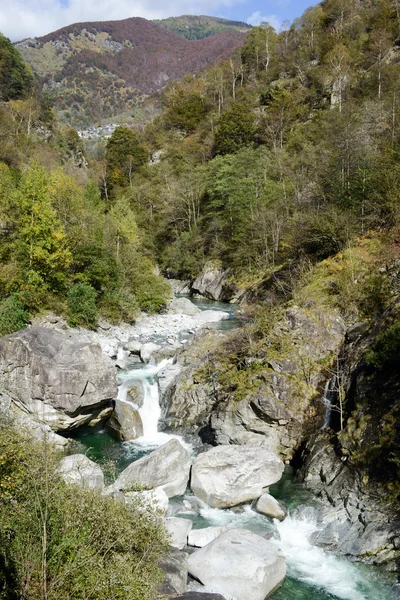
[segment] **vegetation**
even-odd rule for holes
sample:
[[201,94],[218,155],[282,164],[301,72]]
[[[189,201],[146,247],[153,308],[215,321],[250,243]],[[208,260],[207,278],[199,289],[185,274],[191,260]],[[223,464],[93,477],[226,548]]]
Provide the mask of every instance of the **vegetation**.
[[160,20],[153,20],[156,24],[175,33],[180,36],[190,40],[202,39],[206,37],[227,31],[237,31],[246,32],[250,30],[251,26],[242,22],[233,21],[216,17],[204,16],[184,15],[179,17],[172,17]]
[[0,432],[0,597],[6,599],[17,598],[42,599],[110,599],[152,600],[157,596],[162,575],[157,565],[166,550],[166,536],[160,515],[136,501],[126,506],[103,495],[99,491],[64,482],[56,469],[60,455],[46,443],[33,443],[31,438],[19,433],[2,417]]
[[30,68],[25,64],[17,50],[13,46],[9,39],[4,36],[0,33],[0,100],[7,101],[22,98],[26,98],[31,93],[33,85],[33,75]]

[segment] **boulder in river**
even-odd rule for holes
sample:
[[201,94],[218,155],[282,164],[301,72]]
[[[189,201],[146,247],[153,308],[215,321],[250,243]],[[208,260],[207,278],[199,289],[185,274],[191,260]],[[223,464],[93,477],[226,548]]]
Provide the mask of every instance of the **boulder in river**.
[[169,498],[181,495],[185,492],[189,478],[191,463],[191,459],[185,449],[176,438],[171,440],[148,455],[130,464],[119,476],[112,487],[122,491],[131,487],[136,483],[151,488],[159,487],[163,489]]
[[187,544],[188,535],[192,528],[192,522],[188,519],[175,517],[171,517],[166,519],[166,528],[171,539],[170,545],[175,548],[180,549],[184,548]]
[[171,302],[168,308],[168,312],[171,314],[182,314],[191,316],[196,315],[202,312],[200,308],[199,308],[192,302],[187,298],[174,298]]
[[55,431],[69,430],[85,424],[107,418],[112,411],[111,401],[117,394],[116,370],[112,365],[111,360],[102,353],[101,346],[79,333],[71,331],[61,331],[44,327],[34,326],[0,339],[0,391],[10,396],[14,404],[40,422],[48,425]]
[[193,529],[189,532],[188,539],[188,545],[201,548],[205,546],[231,528],[224,526],[212,526],[200,529]]
[[275,498],[269,494],[265,493],[258,500],[255,507],[258,512],[272,518],[275,518],[281,521],[285,519],[286,513],[279,502]]
[[284,467],[283,463],[278,456],[265,448],[249,446],[219,446],[199,455],[193,465],[191,481],[191,488],[194,494],[213,508],[227,508],[257,499],[262,495],[265,488],[279,481],[282,475]]
[[74,455],[67,456],[61,460],[59,467],[59,472],[66,483],[71,483],[90,488],[101,489],[104,487],[104,475],[100,466],[91,460],[86,456],[82,454],[76,454]]
[[134,440],[143,435],[143,424],[139,413],[136,407],[131,403],[122,401],[117,399],[111,416],[107,423],[107,428],[122,441]]
[[273,543],[247,530],[231,529],[221,535],[209,544],[190,555],[188,561],[189,573],[200,581],[205,586],[224,595],[232,596],[238,600],[264,600],[268,597],[282,584],[286,574],[286,567],[284,557]]

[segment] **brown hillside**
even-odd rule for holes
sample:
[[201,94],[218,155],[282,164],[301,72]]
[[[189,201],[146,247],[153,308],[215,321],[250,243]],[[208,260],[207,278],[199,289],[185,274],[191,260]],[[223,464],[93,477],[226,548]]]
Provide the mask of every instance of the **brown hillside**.
[[193,74],[228,57],[243,41],[246,33],[229,31],[198,40],[189,41],[143,18],[130,18],[125,20],[74,24],[37,39],[23,41],[16,44],[25,58],[41,78],[44,86],[52,92],[57,100],[57,110],[69,120],[79,124],[90,122],[128,110],[139,96],[152,94],[162,89],[169,80],[179,79],[187,73]]

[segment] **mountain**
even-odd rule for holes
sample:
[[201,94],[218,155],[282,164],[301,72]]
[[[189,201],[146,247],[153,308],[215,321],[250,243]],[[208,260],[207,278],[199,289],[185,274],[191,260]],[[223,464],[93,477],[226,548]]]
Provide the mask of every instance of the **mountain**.
[[44,89],[54,98],[59,118],[75,126],[85,125],[123,113],[130,113],[140,100],[159,91],[171,80],[181,79],[187,73],[196,74],[203,69],[231,55],[236,48],[243,43],[246,34],[240,31],[227,31],[199,40],[187,40],[143,18],[130,18],[118,21],[92,22],[74,24],[39,38],[27,39],[15,44],[25,60],[39,77]]
[[154,20],[153,22],[164,28],[173,32],[180,36],[190,40],[200,39],[211,36],[218,33],[229,31],[236,31],[248,33],[252,27],[246,23],[224,19],[216,17],[208,16],[183,15],[178,17],[172,17],[160,20]]

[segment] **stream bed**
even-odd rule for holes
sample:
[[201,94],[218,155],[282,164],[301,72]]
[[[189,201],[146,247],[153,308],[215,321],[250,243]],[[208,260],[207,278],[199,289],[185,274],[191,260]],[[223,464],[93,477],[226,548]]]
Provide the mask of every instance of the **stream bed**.
[[[211,526],[227,525],[231,527],[248,529],[260,535],[271,534],[271,540],[283,551],[287,562],[288,575],[282,587],[272,595],[273,600],[393,600],[392,581],[388,575],[375,568],[350,561],[327,552],[312,543],[312,537],[317,528],[315,523],[305,518],[297,519],[290,512],[299,505],[312,505],[313,497],[302,485],[296,482],[293,470],[287,466],[284,476],[280,482],[271,488],[272,495],[286,503],[289,515],[283,522],[272,520],[256,512],[249,506],[228,510],[212,509],[191,495],[190,491],[183,497],[173,499],[170,503],[171,515],[190,519],[196,529]],[[156,365],[135,365],[126,370],[121,370],[118,375],[119,387],[118,397],[121,401],[130,402],[128,395],[129,385],[134,381],[141,381],[144,389],[143,406],[139,409],[144,427],[144,436],[133,442],[119,442],[102,426],[80,428],[72,435],[78,447],[77,451],[86,453],[88,457],[98,462],[113,461],[118,472],[173,437],[177,437],[192,454],[194,449],[181,437],[159,432],[157,426],[161,411],[157,380],[157,372],[168,367],[168,360]],[[230,329],[235,326],[235,307],[202,299],[192,301],[201,308],[229,311],[231,318],[216,325],[221,329]],[[199,585],[193,582],[190,586],[197,590]]]

